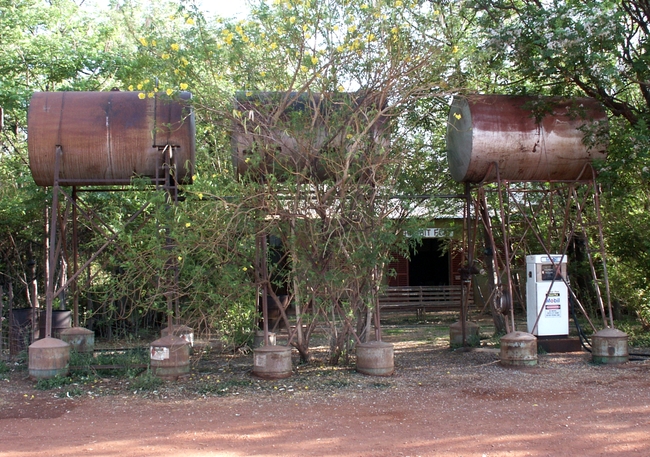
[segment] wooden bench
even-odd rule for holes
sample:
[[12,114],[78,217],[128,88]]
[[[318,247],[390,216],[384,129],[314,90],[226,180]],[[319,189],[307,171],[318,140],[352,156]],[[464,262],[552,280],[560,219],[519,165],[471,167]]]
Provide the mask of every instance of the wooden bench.
[[[453,311],[460,310],[462,293],[461,286],[408,286],[404,287],[389,287],[379,298],[379,304],[381,312],[417,311],[418,316],[427,311]],[[470,292],[469,300],[470,304],[473,303],[473,298]]]

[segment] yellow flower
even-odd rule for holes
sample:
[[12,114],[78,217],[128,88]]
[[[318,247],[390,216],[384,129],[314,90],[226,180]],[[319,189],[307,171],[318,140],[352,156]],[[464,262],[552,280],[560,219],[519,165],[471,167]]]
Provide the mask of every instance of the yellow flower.
[[187,66],[189,64],[188,60],[184,57],[181,58],[181,63],[183,66]]
[[463,117],[462,116],[460,113],[454,113],[454,117],[459,120]]
[[308,69],[305,65],[301,65],[300,68],[300,70],[304,73],[305,73],[309,70]]
[[259,72],[260,76],[264,77],[266,74],[266,72],[265,71],[261,71]]
[[136,86],[138,90],[142,90],[143,88],[143,84],[141,83]]
[[242,269],[243,271],[247,271],[247,267],[243,267]]
[[434,9],[434,15],[439,15],[440,13],[440,11],[436,9],[435,11]]
[[246,94],[247,97],[253,96],[251,95],[253,94],[252,91],[247,91]]
[[270,48],[273,50],[277,48],[277,44],[274,42],[270,44]]
[[187,222],[185,225],[186,228],[189,228],[191,225],[191,223]]
[[458,46],[453,46],[452,51],[453,53],[457,53],[458,51]]
[[242,35],[242,41],[245,42],[249,42],[249,40],[250,40],[248,36],[244,35]]
[[375,40],[375,35],[371,33],[370,33],[367,38],[367,41],[370,42]]
[[182,261],[183,257],[182,256],[178,256],[177,260],[178,258],[178,261]]
[[304,35],[305,39],[307,39],[307,40],[311,38],[312,36],[310,32],[306,32]]
[[143,37],[141,37],[140,39],[139,37],[139,41],[143,46],[147,46],[148,44],[147,39]]
[[145,99],[146,95],[142,92],[141,91],[138,95],[138,98],[141,99]]
[[152,40],[151,42],[151,46],[154,47],[157,45],[157,41],[156,40]]
[[154,92],[149,92],[148,94],[147,92],[147,97],[149,98],[153,98],[154,96]]
[[338,25],[334,25],[333,28],[334,31],[338,31],[339,30],[339,26]]
[[169,88],[166,90],[166,94],[169,96],[171,96],[173,93],[173,89]]
[[349,33],[353,33],[355,32],[357,28],[355,24],[351,25],[348,29]]
[[313,56],[311,59],[312,64],[315,65],[317,64],[319,60],[318,59],[316,56]]
[[203,195],[202,193],[198,193],[198,196],[201,201],[203,199]]
[[308,26],[306,24],[302,26],[303,33],[304,32],[308,30]]
[[170,54],[166,53],[163,53],[161,56],[163,60],[166,60],[170,58]]
[[292,24],[294,24],[296,20],[295,16],[291,16],[293,17],[290,17],[289,22]]
[[172,45],[171,43],[171,48],[173,51],[177,51],[181,48],[180,47],[177,43],[173,43]]
[[128,88],[129,91],[133,91],[134,90],[134,86],[133,85],[129,85]]
[[401,7],[403,4],[404,3],[400,0],[396,0],[395,5],[397,7]]
[[397,27],[393,27],[391,30],[391,31],[393,34],[397,34],[399,32],[399,28]]
[[191,25],[195,24],[194,23],[194,20],[191,18],[187,18],[186,20],[186,24]]
[[180,86],[181,90],[186,90],[188,88],[188,84],[186,83],[181,83]]
[[337,52],[343,52],[344,50],[344,46],[340,45],[338,47],[337,45],[337,49],[336,47]]
[[366,4],[362,4],[361,7],[361,9],[367,9],[368,7],[368,5]]
[[339,85],[337,89],[340,92],[344,92],[345,90],[345,88],[341,85]]

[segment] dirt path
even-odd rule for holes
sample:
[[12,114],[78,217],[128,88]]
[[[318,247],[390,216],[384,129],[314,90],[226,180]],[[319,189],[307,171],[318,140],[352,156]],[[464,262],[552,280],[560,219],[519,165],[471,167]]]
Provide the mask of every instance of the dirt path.
[[[498,364],[498,352],[490,350],[463,352],[436,347],[430,343],[396,343],[396,374],[388,378],[367,377],[348,370],[330,372],[298,368],[296,374],[285,381],[254,381],[250,379],[251,355],[228,361],[228,370],[220,368],[194,373],[191,379],[170,384],[153,393],[131,392],[127,385],[108,387],[114,393],[98,395],[97,385],[80,386],[85,395],[69,398],[60,391],[38,391],[20,374],[0,383],[0,457],[62,456],[111,456],[130,457],[153,456],[458,456],[650,456],[650,362],[637,361],[618,366],[594,366],[585,353],[539,355],[539,367],[524,369],[503,368]],[[229,383],[230,389],[215,395],[195,389],[198,383]]]

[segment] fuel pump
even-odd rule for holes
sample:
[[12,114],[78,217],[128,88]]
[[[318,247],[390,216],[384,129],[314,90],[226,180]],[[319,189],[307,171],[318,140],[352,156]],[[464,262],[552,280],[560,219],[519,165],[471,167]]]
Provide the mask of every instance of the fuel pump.
[[569,312],[568,289],[564,280],[567,276],[567,265],[566,256],[558,255],[530,255],[526,257],[527,273],[526,291],[527,295],[527,322],[528,332],[536,336],[567,336],[569,332]]

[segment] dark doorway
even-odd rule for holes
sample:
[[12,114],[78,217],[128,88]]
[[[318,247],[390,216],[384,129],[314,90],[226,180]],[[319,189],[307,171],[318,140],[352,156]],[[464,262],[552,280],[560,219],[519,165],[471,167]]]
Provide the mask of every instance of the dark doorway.
[[442,286],[450,284],[449,261],[449,251],[445,249],[448,240],[435,238],[424,238],[421,245],[416,248],[411,254],[411,258],[409,268],[409,286]]

